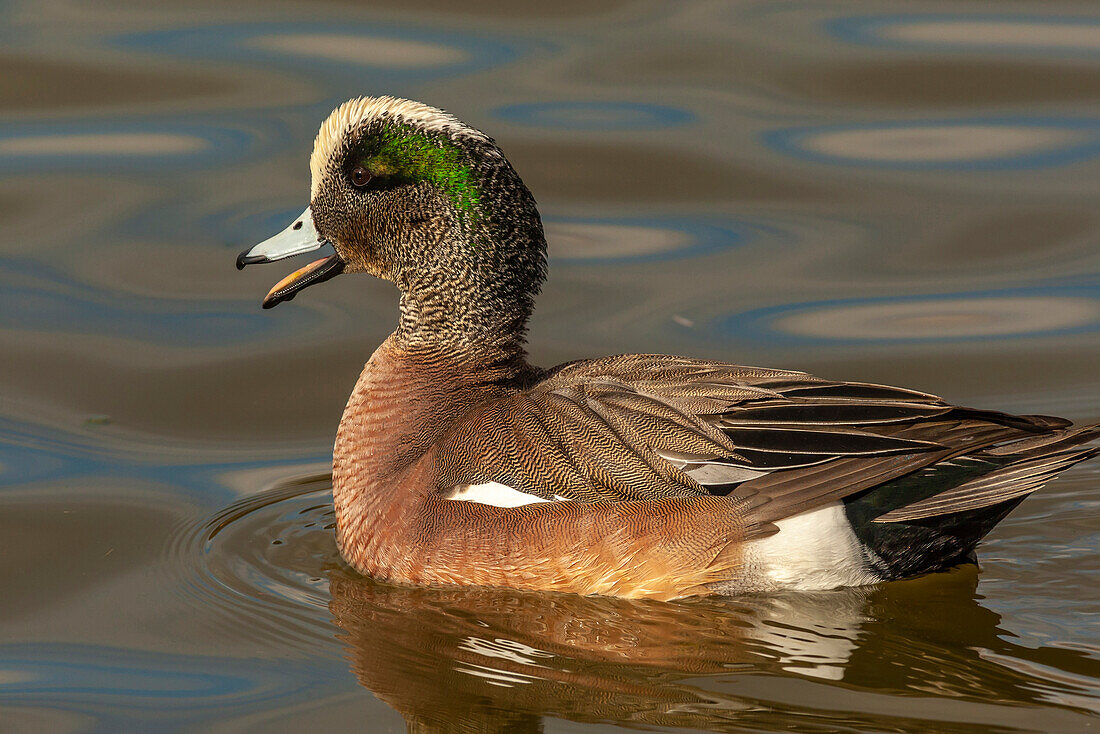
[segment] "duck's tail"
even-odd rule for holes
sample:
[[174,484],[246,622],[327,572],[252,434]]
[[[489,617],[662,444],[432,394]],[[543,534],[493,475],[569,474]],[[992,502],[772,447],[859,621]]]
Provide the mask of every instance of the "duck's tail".
[[[1027,496],[1073,465],[1100,454],[1100,447],[1081,446],[1100,437],[1100,424],[1076,427],[1060,427],[1048,433],[1005,443],[933,465],[846,500],[846,511],[858,538],[876,554],[880,572],[891,579],[944,569],[973,558],[975,545]],[[1041,420],[1037,415],[1028,419]]]

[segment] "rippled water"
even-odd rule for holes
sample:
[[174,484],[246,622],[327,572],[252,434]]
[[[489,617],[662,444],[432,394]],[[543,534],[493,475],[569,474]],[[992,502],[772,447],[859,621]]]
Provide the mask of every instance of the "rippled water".
[[339,412],[364,359],[395,323],[396,292],[366,278],[341,278],[269,313],[258,302],[279,273],[233,269],[235,253],[279,229],[305,206],[308,152],[318,123],[335,104],[358,93],[395,93],[446,108],[496,137],[540,202],[551,247],[551,277],[531,328],[532,354],[541,364],[622,351],[666,351],[912,386],[964,404],[1100,420],[1100,15],[1090,3],[555,3],[521,11],[511,3],[195,3],[183,8],[123,1],[48,0],[0,6],[0,631],[0,729],[7,731],[382,731],[557,732],[599,730],[1070,732],[1100,727],[1100,465],[1081,465],[1022,505],[988,538],[976,568],[871,589],[670,604],[468,589],[407,589],[374,583],[347,570],[334,548],[327,462]]

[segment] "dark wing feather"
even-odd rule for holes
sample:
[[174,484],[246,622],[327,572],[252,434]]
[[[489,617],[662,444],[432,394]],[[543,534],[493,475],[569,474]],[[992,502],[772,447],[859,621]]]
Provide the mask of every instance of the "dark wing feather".
[[1074,450],[1015,463],[996,470],[944,492],[939,493],[920,501],[895,509],[876,518],[873,522],[884,523],[909,521],[964,512],[1000,504],[1034,492],[1059,473],[1079,462],[1096,455],[1097,449]]
[[784,426],[809,425],[813,426],[844,425],[872,425],[934,418],[952,410],[951,406],[906,403],[902,402],[854,401],[842,399],[817,400],[797,402],[785,398],[781,401],[763,401],[727,409],[720,417],[719,425],[733,427],[741,424],[764,425],[771,423]]

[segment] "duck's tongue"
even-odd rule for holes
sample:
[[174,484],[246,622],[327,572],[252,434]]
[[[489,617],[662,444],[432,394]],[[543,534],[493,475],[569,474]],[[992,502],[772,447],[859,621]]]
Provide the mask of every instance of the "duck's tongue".
[[[271,262],[318,249],[327,243],[320,236],[313,223],[311,209],[307,207],[293,223],[277,235],[241,253],[237,259],[237,268],[241,269],[250,264]],[[341,273],[345,265],[341,258],[335,254],[311,263],[289,275],[274,286],[263,300],[263,308],[270,308],[284,301],[291,300],[297,292],[311,285],[325,281]]]
[[342,272],[345,264],[339,256],[334,254],[314,261],[285,277],[274,286],[265,297],[262,303],[264,309],[272,308],[279,303],[292,300],[299,291],[309,286],[323,282],[334,277]]

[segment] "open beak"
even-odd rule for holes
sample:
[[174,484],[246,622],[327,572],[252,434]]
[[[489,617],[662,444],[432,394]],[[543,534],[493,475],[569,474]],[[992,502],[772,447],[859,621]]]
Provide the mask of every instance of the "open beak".
[[[243,252],[238,257],[236,263],[239,270],[251,264],[272,262],[319,249],[328,243],[320,237],[313,223],[311,208],[308,208],[283,231]],[[293,298],[299,291],[307,287],[327,280],[341,273],[345,265],[339,255],[334,254],[310,263],[289,275],[277,283],[264,298],[262,307],[266,309]]]

